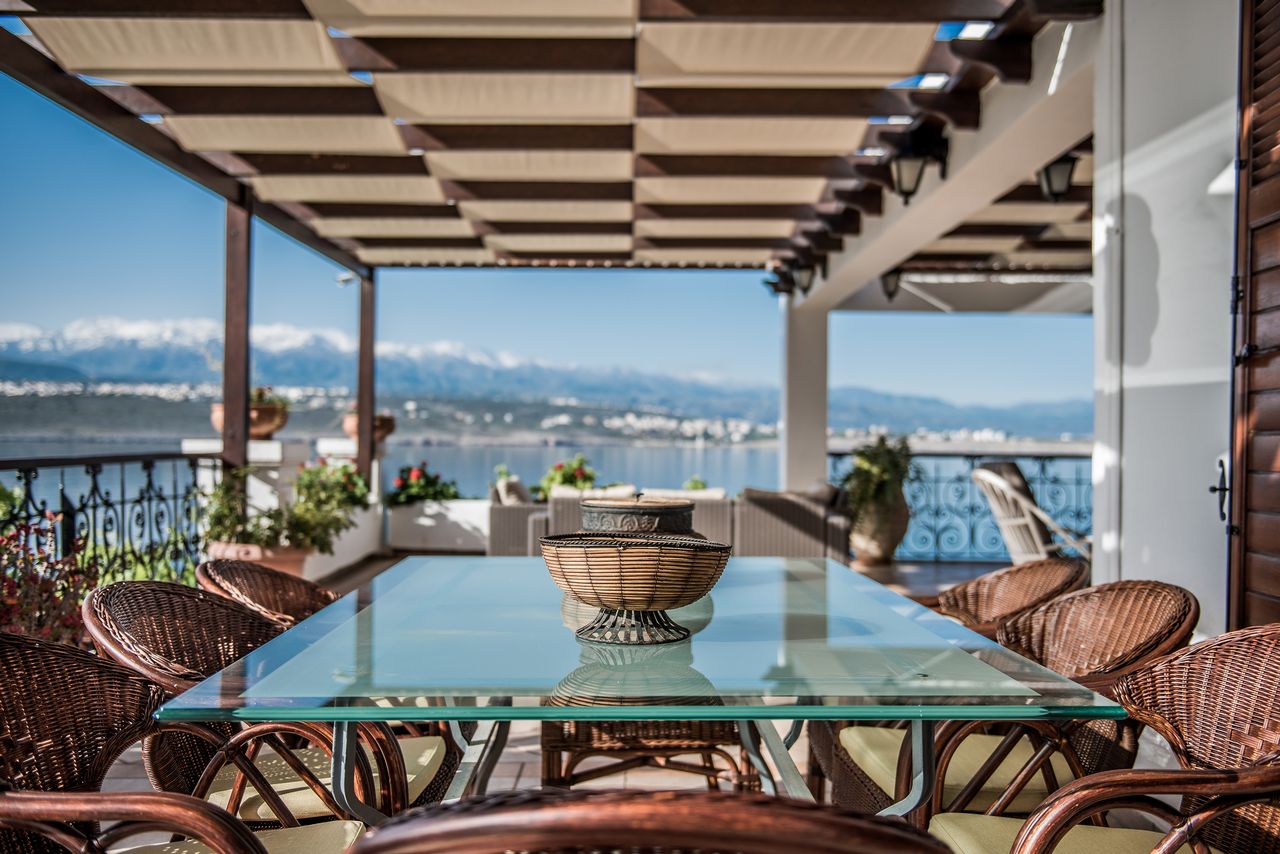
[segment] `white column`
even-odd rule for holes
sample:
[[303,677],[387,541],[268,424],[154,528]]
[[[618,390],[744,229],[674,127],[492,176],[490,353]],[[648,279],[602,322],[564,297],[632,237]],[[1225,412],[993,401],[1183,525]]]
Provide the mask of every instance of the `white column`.
[[799,310],[790,295],[779,296],[783,336],[783,363],[780,408],[780,484],[782,489],[801,489],[817,479],[825,479],[827,475],[828,371],[828,312],[820,309]]
[[1099,547],[1095,553],[1094,580],[1159,579],[1189,588],[1202,602],[1201,634],[1219,633],[1225,624],[1227,568],[1225,528],[1208,487],[1217,482],[1217,459],[1228,450],[1231,328],[1229,301],[1234,242],[1232,194],[1211,191],[1210,185],[1234,158],[1239,3],[1234,0],[1109,0],[1095,80],[1096,166],[1095,219],[1096,424],[1094,530]]

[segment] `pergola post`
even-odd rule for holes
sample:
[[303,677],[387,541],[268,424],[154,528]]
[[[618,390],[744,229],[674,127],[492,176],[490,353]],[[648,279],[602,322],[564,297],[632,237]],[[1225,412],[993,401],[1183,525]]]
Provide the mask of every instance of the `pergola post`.
[[225,241],[225,293],[224,317],[222,457],[228,467],[242,467],[248,463],[250,373],[249,331],[251,292],[251,241],[253,196],[247,189],[240,203],[227,201]]
[[780,408],[781,429],[780,442],[780,483],[782,490],[802,489],[818,479],[827,479],[828,370],[828,313],[823,310],[798,310],[791,293],[779,298],[783,331],[783,369]]
[[373,460],[376,452],[374,430],[376,398],[375,393],[376,378],[375,365],[375,325],[376,295],[374,275],[372,271],[361,277],[360,286],[359,331],[357,381],[357,470],[367,481],[371,478]]

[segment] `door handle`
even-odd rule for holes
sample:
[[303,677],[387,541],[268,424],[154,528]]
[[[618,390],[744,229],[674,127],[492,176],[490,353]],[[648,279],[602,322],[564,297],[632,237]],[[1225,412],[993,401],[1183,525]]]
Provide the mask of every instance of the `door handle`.
[[1209,487],[1209,492],[1218,496],[1218,508],[1219,516],[1221,521],[1226,521],[1227,517],[1226,508],[1226,504],[1227,498],[1230,488],[1227,483],[1227,479],[1225,463],[1222,459],[1218,459],[1219,476],[1217,485]]

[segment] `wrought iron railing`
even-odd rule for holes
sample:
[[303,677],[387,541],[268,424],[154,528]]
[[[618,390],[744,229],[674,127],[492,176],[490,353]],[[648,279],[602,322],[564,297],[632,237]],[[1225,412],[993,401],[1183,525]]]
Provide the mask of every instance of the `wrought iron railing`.
[[1008,560],[1008,554],[986,499],[970,476],[976,465],[994,459],[1014,460],[1022,470],[1039,505],[1063,527],[1086,534],[1091,530],[1092,514],[1091,458],[1086,454],[1059,454],[1051,456],[986,455],[950,455],[934,453],[917,453],[914,457],[913,473],[906,486],[906,497],[911,510],[911,520],[907,535],[894,557],[904,561]]
[[102,455],[0,460],[0,483],[6,494],[0,497],[0,531],[11,531],[20,526],[38,526],[54,533],[45,543],[31,543],[31,547],[52,548],[57,558],[75,552],[95,563],[101,580],[144,579],[192,582],[203,545],[201,539],[202,499],[220,475],[220,462],[214,457],[173,453],[133,455]]

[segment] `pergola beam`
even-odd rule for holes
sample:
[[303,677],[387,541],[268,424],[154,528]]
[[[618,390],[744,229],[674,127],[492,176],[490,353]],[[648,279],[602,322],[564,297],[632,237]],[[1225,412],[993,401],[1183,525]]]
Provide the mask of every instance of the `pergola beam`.
[[226,202],[224,287],[223,396],[222,457],[226,466],[240,468],[248,464],[250,372],[251,240],[252,236],[253,196],[246,191],[239,202]]
[[[635,69],[634,40],[611,38],[409,38],[364,37],[358,40],[398,70],[440,72],[630,72]],[[379,70],[380,65],[368,70]]]
[[357,450],[356,465],[358,471],[368,484],[371,478],[372,463],[376,453],[374,426],[376,399],[376,368],[375,347],[376,291],[373,271],[361,277],[359,295],[359,320],[357,382]]
[[640,20],[673,20],[736,21],[765,20],[783,22],[808,21],[861,23],[926,23],[950,20],[998,19],[1005,13],[1007,4],[996,0],[860,0],[853,2],[846,0],[640,0]]
[[[245,190],[244,185],[199,156],[185,151],[171,138],[145,122],[94,87],[63,71],[58,65],[17,36],[5,30],[0,30],[0,71],[147,156],[232,203],[240,204]],[[352,255],[320,237],[278,207],[263,203],[254,206],[254,215],[306,246],[344,267],[360,274],[367,273],[367,268]]]
[[723,117],[746,116],[802,117],[864,117],[916,112],[906,93],[884,89],[814,88],[663,88],[637,88],[636,99],[636,116],[641,117]]
[[636,177],[683,176],[743,176],[857,178],[853,162],[847,158],[836,156],[764,156],[742,155],[649,155],[636,156],[634,171]]

